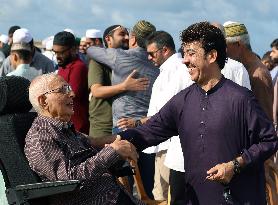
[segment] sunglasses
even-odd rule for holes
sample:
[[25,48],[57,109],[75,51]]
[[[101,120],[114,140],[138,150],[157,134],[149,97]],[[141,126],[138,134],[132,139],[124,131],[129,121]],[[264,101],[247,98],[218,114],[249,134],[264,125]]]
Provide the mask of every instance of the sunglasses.
[[164,48],[160,48],[155,51],[151,52],[147,52],[149,56],[150,55],[153,59],[154,58],[156,53]]

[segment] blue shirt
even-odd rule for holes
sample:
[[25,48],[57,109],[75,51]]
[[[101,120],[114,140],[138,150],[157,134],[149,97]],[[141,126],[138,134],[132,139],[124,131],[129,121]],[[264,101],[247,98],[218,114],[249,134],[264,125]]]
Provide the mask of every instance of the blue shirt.
[[20,76],[25,78],[29,80],[30,81],[31,81],[36,77],[42,74],[42,71],[40,70],[35,69],[34,67],[30,67],[30,65],[28,64],[22,64],[18,65],[16,69],[6,75],[9,76]]
[[232,196],[241,204],[259,205],[266,204],[265,190],[264,161],[272,155],[278,148],[277,137],[273,125],[261,108],[251,91],[236,84],[229,80],[223,77],[210,91],[206,92],[196,84],[185,89],[176,95],[155,115],[144,125],[134,129],[130,129],[120,133],[122,139],[126,139],[130,141],[140,150],[150,146],[155,145],[175,135],[179,135],[184,157],[185,178],[187,185],[187,195],[192,204],[198,204],[202,205],[213,204],[226,204],[223,195],[224,186],[219,183],[206,180],[206,172],[217,164],[231,161],[241,155],[247,164],[243,171],[238,175],[233,177],[229,185],[231,189]]

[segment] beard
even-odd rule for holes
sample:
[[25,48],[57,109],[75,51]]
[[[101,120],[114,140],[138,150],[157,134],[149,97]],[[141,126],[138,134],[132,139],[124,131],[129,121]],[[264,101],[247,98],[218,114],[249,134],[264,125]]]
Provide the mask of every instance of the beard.
[[278,64],[278,58],[272,58],[272,60],[275,66],[276,65]]
[[69,56],[63,59],[57,59],[57,64],[58,62],[59,67],[66,67],[66,65],[67,65],[71,62],[72,62],[73,59],[72,56]]

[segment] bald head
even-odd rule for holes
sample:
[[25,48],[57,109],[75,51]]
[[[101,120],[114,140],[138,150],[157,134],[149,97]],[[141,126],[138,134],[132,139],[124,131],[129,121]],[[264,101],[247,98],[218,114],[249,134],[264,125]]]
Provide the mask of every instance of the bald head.
[[32,80],[32,81],[29,88],[29,99],[31,103],[35,110],[39,113],[41,112],[41,108],[38,100],[39,96],[40,96],[50,90],[53,89],[58,82],[64,81],[64,79],[60,76],[54,73],[50,73],[48,74],[44,74],[39,76]]
[[220,29],[226,39],[226,37],[225,30],[223,25],[217,22],[211,22],[211,26],[212,25],[218,28],[219,29]]

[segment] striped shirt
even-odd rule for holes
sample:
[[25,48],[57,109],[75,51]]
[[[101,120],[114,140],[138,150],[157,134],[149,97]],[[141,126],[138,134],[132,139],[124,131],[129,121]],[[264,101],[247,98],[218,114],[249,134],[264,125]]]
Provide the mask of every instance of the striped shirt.
[[25,148],[24,150],[30,166],[40,177],[44,181],[66,180],[77,179],[81,181],[82,187],[81,189],[65,196],[61,195],[51,199],[51,204],[65,204],[69,205],[74,204],[83,205],[106,205],[119,204],[117,201],[119,194],[123,192],[127,194],[135,204],[143,204],[143,203],[131,196],[121,185],[117,183],[116,178],[109,172],[109,168],[121,158],[112,147],[108,146],[100,150],[97,149],[91,146],[86,136],[76,131],[70,127],[68,123],[62,122],[58,120],[39,115],[34,121],[31,128],[27,134]]

